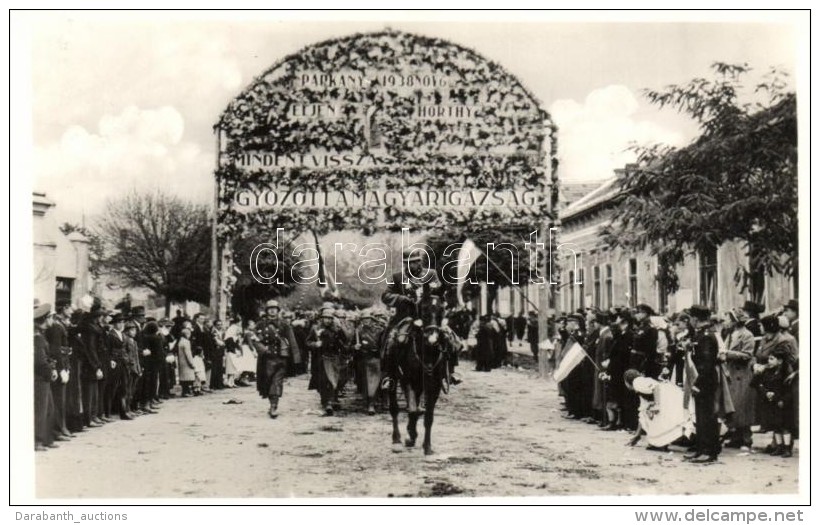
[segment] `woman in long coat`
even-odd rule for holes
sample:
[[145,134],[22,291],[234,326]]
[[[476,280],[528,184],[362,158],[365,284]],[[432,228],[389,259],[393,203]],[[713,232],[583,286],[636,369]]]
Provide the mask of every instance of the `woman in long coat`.
[[190,337],[191,337],[191,327],[187,325],[181,330],[179,342],[177,342],[178,362],[178,376],[180,384],[182,387],[182,393],[183,397],[189,397],[192,393],[192,387],[196,378],[195,373],[194,358],[192,352]]
[[739,448],[743,446],[752,447],[752,436],[750,428],[755,422],[755,401],[757,394],[751,384],[753,376],[752,367],[755,343],[753,334],[745,325],[745,320],[740,312],[730,312],[728,316],[733,328],[726,340],[726,349],[725,356],[726,368],[729,374],[729,390],[735,410],[729,421],[732,438],[726,446],[733,448]]

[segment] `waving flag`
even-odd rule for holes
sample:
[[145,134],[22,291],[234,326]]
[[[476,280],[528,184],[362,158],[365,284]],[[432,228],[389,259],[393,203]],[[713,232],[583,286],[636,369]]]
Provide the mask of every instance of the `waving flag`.
[[471,239],[466,239],[461,245],[457,255],[458,267],[458,274],[456,275],[457,285],[456,295],[459,305],[464,306],[464,301],[462,295],[462,290],[465,282],[468,278],[472,265],[482,253]]
[[556,382],[562,382],[586,357],[586,353],[580,344],[575,340],[572,345],[561,360],[560,364],[554,372],[553,377]]

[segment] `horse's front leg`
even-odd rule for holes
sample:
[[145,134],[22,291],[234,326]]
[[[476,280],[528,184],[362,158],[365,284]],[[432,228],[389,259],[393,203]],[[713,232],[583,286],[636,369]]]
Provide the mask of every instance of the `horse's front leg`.
[[399,409],[397,397],[397,391],[395,385],[388,391],[389,401],[389,408],[392,420],[393,431],[392,432],[392,440],[393,444],[401,444],[401,436],[398,425],[398,419]]
[[425,435],[424,436],[423,447],[425,455],[430,455],[434,453],[431,444],[431,434],[434,417],[435,406],[441,390],[441,380],[437,381],[431,381],[432,385],[426,390],[425,395],[426,396],[424,418]]
[[405,395],[408,401],[408,420],[407,429],[409,437],[405,441],[405,446],[410,447],[416,446],[415,445],[418,433],[417,430],[417,423],[419,416],[417,409],[418,405],[418,399],[419,395],[414,390],[412,386],[408,385],[405,389]]

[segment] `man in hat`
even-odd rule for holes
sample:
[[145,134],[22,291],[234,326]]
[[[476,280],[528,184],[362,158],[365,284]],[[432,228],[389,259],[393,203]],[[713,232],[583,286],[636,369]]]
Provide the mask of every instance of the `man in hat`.
[[140,352],[136,338],[137,338],[138,326],[134,321],[129,321],[125,323],[123,335],[125,344],[126,370],[123,371],[123,378],[125,382],[125,410],[120,418],[128,420],[133,419],[132,408],[138,407],[141,408],[139,398],[142,393],[140,389],[143,384],[138,381],[143,372],[140,360]]
[[337,391],[342,366],[343,353],[347,351],[348,345],[347,337],[335,319],[336,315],[333,308],[325,307],[320,310],[319,323],[312,328],[310,333],[307,337],[307,345],[314,349],[312,364],[312,375],[316,377],[314,387],[319,391],[321,404],[326,414],[331,415],[338,406]]
[[129,411],[126,405],[126,397],[129,380],[128,362],[125,336],[124,332],[126,320],[124,314],[118,313],[113,316],[111,322],[112,326],[107,335],[107,341],[110,354],[109,371],[109,380],[106,384],[106,413],[112,417],[117,413],[121,419],[131,419],[126,416]]
[[144,327],[147,321],[145,315],[145,307],[141,305],[130,308],[130,318],[127,324],[134,327],[135,333],[133,337],[134,342],[137,346],[138,350],[139,368],[143,373],[135,377],[129,377],[130,400],[129,409],[138,409],[142,412],[149,413],[152,407],[149,406],[153,396],[149,394],[153,377],[153,367],[150,359],[151,355],[143,339],[143,333]]
[[105,378],[102,359],[106,357],[105,344],[105,335],[102,324],[107,312],[98,305],[94,305],[91,310],[81,321],[79,331],[83,344],[80,348],[81,352],[80,361],[80,370],[84,424],[89,427],[100,426],[107,421],[102,420],[102,392]]
[[590,349],[590,355],[594,358],[596,367],[593,367],[594,380],[592,394],[592,409],[595,417],[600,427],[604,427],[608,422],[606,407],[605,382],[601,376],[604,369],[604,363],[609,360],[614,340],[614,337],[610,325],[610,316],[608,312],[595,311],[594,314],[594,323],[590,318],[588,323],[593,330],[597,330],[597,337],[595,341],[595,347]]
[[397,372],[390,342],[394,337],[395,328],[405,319],[410,318],[419,319],[424,312],[419,311],[419,304],[422,298],[429,295],[443,295],[444,289],[436,278],[435,272],[430,266],[429,256],[423,249],[405,250],[403,254],[403,271],[394,273],[391,280],[381,298],[383,303],[394,312],[385,329],[382,343],[384,359],[384,372],[385,376],[382,381],[382,388],[388,390],[393,386],[393,382]]
[[792,299],[783,307],[783,314],[789,322],[788,332],[799,342],[798,311],[799,313],[798,302],[796,299]]
[[658,366],[657,351],[658,334],[656,329],[651,324],[650,319],[655,313],[651,306],[642,303],[637,306],[634,314],[635,322],[633,346],[630,361],[630,368],[637,370],[647,377],[656,378],[660,375],[662,369]]
[[67,385],[70,379],[70,358],[72,353],[69,341],[68,329],[71,312],[70,302],[66,300],[59,300],[56,304],[56,312],[49,327],[44,331],[49,344],[49,357],[54,363],[59,376],[58,380],[51,383],[55,414],[55,441],[64,441],[74,436],[67,429],[66,414],[66,395]]
[[33,308],[34,338],[34,387],[35,451],[41,451],[56,447],[52,426],[54,415],[54,406],[51,385],[60,379],[53,360],[49,358],[49,346],[45,333],[52,322],[50,304],[40,304],[36,299]]
[[[613,338],[609,358],[604,360],[602,364],[605,373],[601,377],[605,383],[605,389],[607,416],[609,423],[603,430],[614,431],[625,427],[629,428],[637,424],[637,407],[628,396],[624,381],[624,374],[629,368],[630,353],[633,343],[633,318],[627,309],[620,309],[613,315],[614,321],[611,327]],[[629,411],[634,408],[634,415]]]
[[684,457],[694,463],[711,463],[716,461],[720,451],[720,442],[719,427],[715,403],[719,382],[717,367],[718,351],[718,343],[714,333],[709,329],[711,313],[708,307],[697,305],[690,308],[689,312],[694,322],[692,359],[696,370],[696,377],[692,386],[692,391],[695,400],[696,438],[696,450]]
[[539,348],[538,346],[540,341],[539,338],[538,318],[536,312],[530,309],[526,322],[526,335],[530,348],[532,354],[536,361],[538,360]]
[[763,336],[763,330],[760,321],[760,314],[765,310],[764,306],[747,300],[741,308],[747,318],[746,327],[752,332],[753,336],[757,338]]
[[278,404],[283,392],[283,386],[288,360],[292,358],[295,363],[301,362],[301,356],[298,349],[291,325],[279,317],[280,307],[278,301],[271,299],[265,303],[265,314],[256,326],[256,335],[259,339],[261,352],[258,357],[257,368],[259,372],[257,380],[257,388],[261,396],[269,399],[269,417],[274,418],[278,417]]
[[686,352],[690,345],[692,340],[691,319],[687,309],[675,316],[673,335],[673,348],[669,365],[670,369],[668,371],[677,386],[683,386],[683,376],[686,360]]

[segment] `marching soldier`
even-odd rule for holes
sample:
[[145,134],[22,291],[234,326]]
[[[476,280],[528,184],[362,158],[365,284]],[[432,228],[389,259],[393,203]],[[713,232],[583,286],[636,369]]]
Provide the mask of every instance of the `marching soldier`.
[[317,388],[320,394],[320,402],[327,415],[332,415],[334,411],[333,403],[338,403],[336,397],[339,378],[343,365],[344,353],[347,349],[347,337],[335,319],[334,308],[321,308],[318,326],[313,327],[307,339],[307,345],[315,350],[314,357],[316,364],[314,369],[318,376]]
[[283,393],[283,385],[288,361],[291,357],[295,363],[300,363],[301,359],[292,329],[289,323],[279,317],[280,308],[277,300],[269,300],[265,305],[265,314],[256,327],[256,335],[260,341],[257,368],[259,372],[257,380],[257,388],[261,396],[267,398],[270,404],[269,413],[270,418],[277,418],[279,400]]

